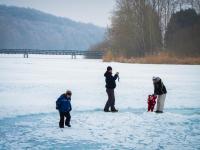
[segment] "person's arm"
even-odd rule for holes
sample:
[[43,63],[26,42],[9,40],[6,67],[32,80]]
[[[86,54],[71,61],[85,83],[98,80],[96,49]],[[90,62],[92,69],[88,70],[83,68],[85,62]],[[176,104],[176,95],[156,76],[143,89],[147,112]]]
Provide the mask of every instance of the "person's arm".
[[117,72],[114,76],[114,80],[116,80],[118,77],[119,76]]
[[56,104],[56,109],[59,109],[60,107],[62,96],[61,96],[57,99]]
[[69,111],[73,110],[72,109],[71,102],[69,102],[70,107]]
[[152,84],[154,85],[154,95],[158,95],[156,93],[156,83]]
[[164,94],[168,93],[167,92],[166,88],[162,81],[161,82],[161,92]]
[[161,80],[158,82],[158,90],[160,94],[164,94],[163,88],[163,84]]
[[112,81],[117,79],[116,73],[113,77],[110,73],[110,75],[106,77],[107,82],[112,82]]
[[56,102],[56,109],[58,110],[60,106],[60,99],[58,98]]

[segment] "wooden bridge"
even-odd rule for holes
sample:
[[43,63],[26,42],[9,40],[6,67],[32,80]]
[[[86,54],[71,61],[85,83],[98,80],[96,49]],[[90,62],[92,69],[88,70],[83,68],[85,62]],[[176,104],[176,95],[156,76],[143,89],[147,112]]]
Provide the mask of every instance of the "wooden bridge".
[[71,56],[72,59],[76,59],[76,56],[79,55],[85,56],[85,58],[88,58],[101,59],[104,54],[104,52],[102,51],[89,51],[73,50],[43,50],[39,49],[41,50],[35,49],[1,49],[0,52],[0,54],[23,54],[24,58],[28,58],[30,54],[34,54],[49,55],[71,55]]

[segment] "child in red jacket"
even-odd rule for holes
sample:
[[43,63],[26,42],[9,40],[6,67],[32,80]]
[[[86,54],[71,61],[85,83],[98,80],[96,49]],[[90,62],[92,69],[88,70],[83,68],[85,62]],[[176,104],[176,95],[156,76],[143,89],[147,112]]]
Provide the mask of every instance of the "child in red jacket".
[[148,95],[148,113],[149,111],[153,112],[154,108],[154,107],[156,103],[157,96],[155,95]]

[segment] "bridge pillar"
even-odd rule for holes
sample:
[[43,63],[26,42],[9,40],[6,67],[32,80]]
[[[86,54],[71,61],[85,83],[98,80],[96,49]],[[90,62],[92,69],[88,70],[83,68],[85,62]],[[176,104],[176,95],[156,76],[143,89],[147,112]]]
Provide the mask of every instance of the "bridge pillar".
[[72,53],[72,59],[76,59],[76,53]]
[[28,58],[28,53],[24,53],[24,58]]

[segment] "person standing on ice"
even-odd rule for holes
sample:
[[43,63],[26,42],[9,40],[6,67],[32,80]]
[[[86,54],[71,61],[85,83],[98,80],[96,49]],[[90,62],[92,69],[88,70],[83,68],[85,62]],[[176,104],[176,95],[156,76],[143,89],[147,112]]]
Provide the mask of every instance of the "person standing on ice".
[[115,107],[115,100],[114,89],[116,88],[116,84],[115,81],[118,77],[119,79],[119,75],[118,71],[113,77],[112,72],[112,67],[108,66],[107,69],[107,70],[104,75],[106,79],[105,78],[106,86],[106,90],[108,97],[108,99],[106,103],[104,108],[104,112],[110,112],[109,108],[111,107],[111,112],[118,112],[118,111]]
[[164,105],[165,100],[167,92],[166,88],[161,79],[162,78],[157,77],[153,77],[154,91],[154,95],[158,95],[157,102],[157,107],[155,112],[158,113],[163,113]]
[[[65,121],[65,125],[69,127],[71,127],[70,123],[71,117],[70,112],[72,109],[71,102],[71,98],[72,92],[68,90],[67,89],[66,93],[63,94],[57,99],[56,104],[56,108],[59,112],[60,116],[60,120],[59,125],[60,128],[64,128],[64,119]],[[66,121],[65,119],[66,116]]]

